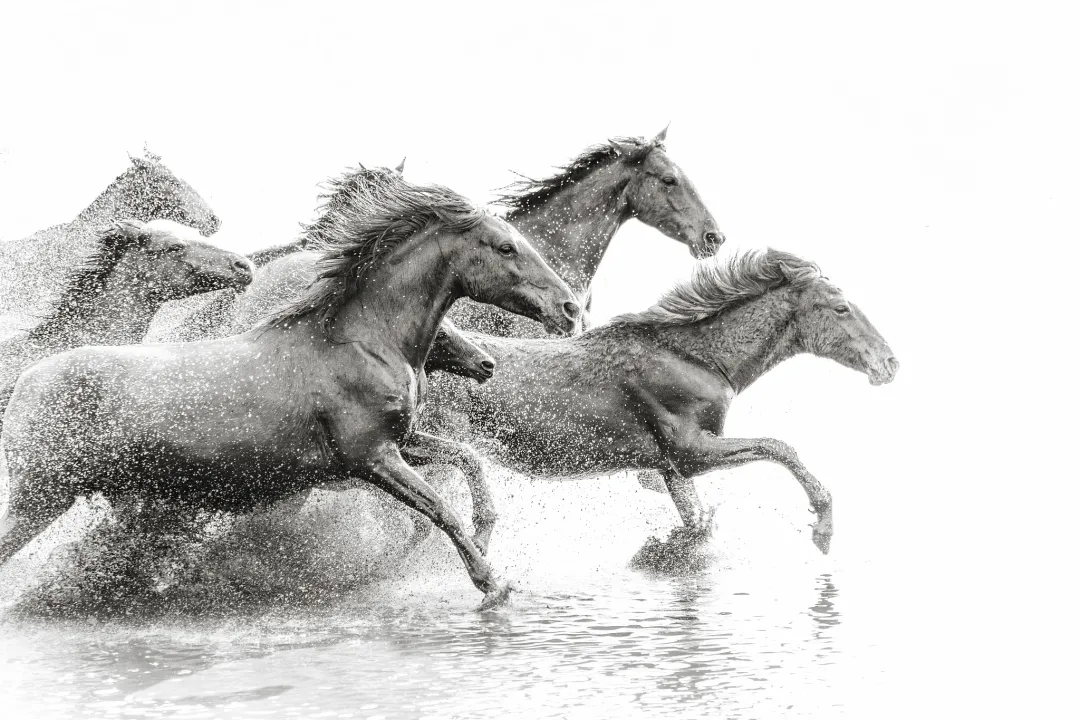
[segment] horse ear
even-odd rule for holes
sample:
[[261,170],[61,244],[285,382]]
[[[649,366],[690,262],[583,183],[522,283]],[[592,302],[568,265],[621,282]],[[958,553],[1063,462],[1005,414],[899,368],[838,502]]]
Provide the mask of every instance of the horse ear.
[[159,164],[161,160],[161,156],[153,152],[149,149],[148,144],[144,142],[143,154],[145,159],[150,162],[154,164]]
[[667,132],[670,125],[670,120],[669,123],[656,135],[651,144],[655,145],[659,145],[663,143],[666,139]]
[[400,175],[403,175],[403,171],[405,164],[406,159],[404,156],[402,160],[397,167],[396,165],[395,171]]

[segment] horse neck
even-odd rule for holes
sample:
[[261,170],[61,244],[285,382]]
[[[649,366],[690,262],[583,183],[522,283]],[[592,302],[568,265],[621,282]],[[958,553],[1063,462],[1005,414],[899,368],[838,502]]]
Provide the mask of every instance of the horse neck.
[[128,170],[114,181],[88,206],[78,215],[78,220],[96,226],[109,224],[119,219],[131,218],[145,222],[151,219],[138,201],[140,194],[131,192],[131,186],[134,182],[133,170]]
[[509,214],[507,218],[531,243],[550,265],[576,293],[583,294],[589,289],[602,259],[615,234],[631,214],[624,191],[629,181],[622,164],[609,164],[595,170],[584,178],[562,187],[537,204]]
[[801,351],[798,341],[794,321],[795,305],[789,288],[781,288],[742,303],[705,320],[685,325],[664,326],[661,332],[667,335],[670,343],[680,351],[694,356],[706,364],[719,369],[735,386],[736,393],[742,391],[782,361]]
[[330,337],[337,342],[363,341],[365,351],[377,353],[380,346],[399,350],[410,366],[417,371],[423,368],[440,324],[453,303],[466,294],[461,282],[462,268],[456,267],[453,238],[461,238],[460,234],[444,235],[438,230],[422,232],[406,241],[364,275],[358,291],[342,305],[331,326]]
[[122,259],[120,264],[98,287],[65,298],[54,315],[39,325],[34,332],[35,336],[48,339],[62,347],[78,347],[88,345],[124,345],[140,343],[146,335],[154,316],[167,298],[156,297],[138,280],[128,276]]

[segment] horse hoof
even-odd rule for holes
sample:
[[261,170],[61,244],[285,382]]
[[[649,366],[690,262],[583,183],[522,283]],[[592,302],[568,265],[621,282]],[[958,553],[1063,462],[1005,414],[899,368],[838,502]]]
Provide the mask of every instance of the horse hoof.
[[823,555],[828,555],[831,542],[831,529],[823,529],[815,525],[813,529],[812,539],[815,546],[820,550]]
[[497,580],[492,583],[491,587],[487,592],[478,610],[482,612],[486,611],[495,610],[503,607],[508,603],[511,592],[516,589],[513,583],[503,580]]

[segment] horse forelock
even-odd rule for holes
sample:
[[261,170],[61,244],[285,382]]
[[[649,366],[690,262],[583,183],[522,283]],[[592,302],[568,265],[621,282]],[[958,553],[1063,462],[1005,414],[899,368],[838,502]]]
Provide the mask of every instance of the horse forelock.
[[327,194],[323,195],[318,220],[304,227],[302,235],[309,250],[321,253],[316,263],[318,278],[300,298],[265,319],[263,324],[281,324],[315,313],[319,315],[324,331],[344,302],[355,293],[363,276],[393,251],[421,231],[438,226],[454,231],[464,231],[475,227],[487,216],[486,212],[456,192],[440,185],[420,186],[406,181],[393,171],[374,172],[361,168],[329,182]]
[[738,304],[763,295],[772,290],[785,286],[801,287],[822,277],[820,268],[814,263],[787,252],[767,248],[753,250],[735,255],[726,260],[712,259],[702,261],[697,264],[689,280],[678,283],[661,297],[654,306],[642,312],[620,315],[612,320],[612,324],[687,324],[713,316]]
[[536,179],[523,176],[518,180],[504,187],[494,201],[508,208],[507,217],[512,218],[519,213],[543,204],[561,189],[580,181],[597,169],[611,164],[620,159],[630,165],[641,164],[654,149],[664,149],[663,142],[656,138],[649,140],[639,137],[615,137],[606,142],[591,146],[565,165],[557,167],[556,172],[549,177]]

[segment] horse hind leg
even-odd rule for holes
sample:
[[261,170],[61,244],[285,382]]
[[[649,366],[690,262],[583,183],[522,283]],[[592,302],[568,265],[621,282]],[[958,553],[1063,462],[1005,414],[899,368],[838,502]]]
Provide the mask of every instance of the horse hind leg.
[[415,432],[401,452],[406,461],[418,465],[427,465],[445,463],[457,467],[463,474],[470,492],[474,533],[472,540],[482,554],[486,554],[497,519],[494,502],[479,455],[470,445],[422,432]]

